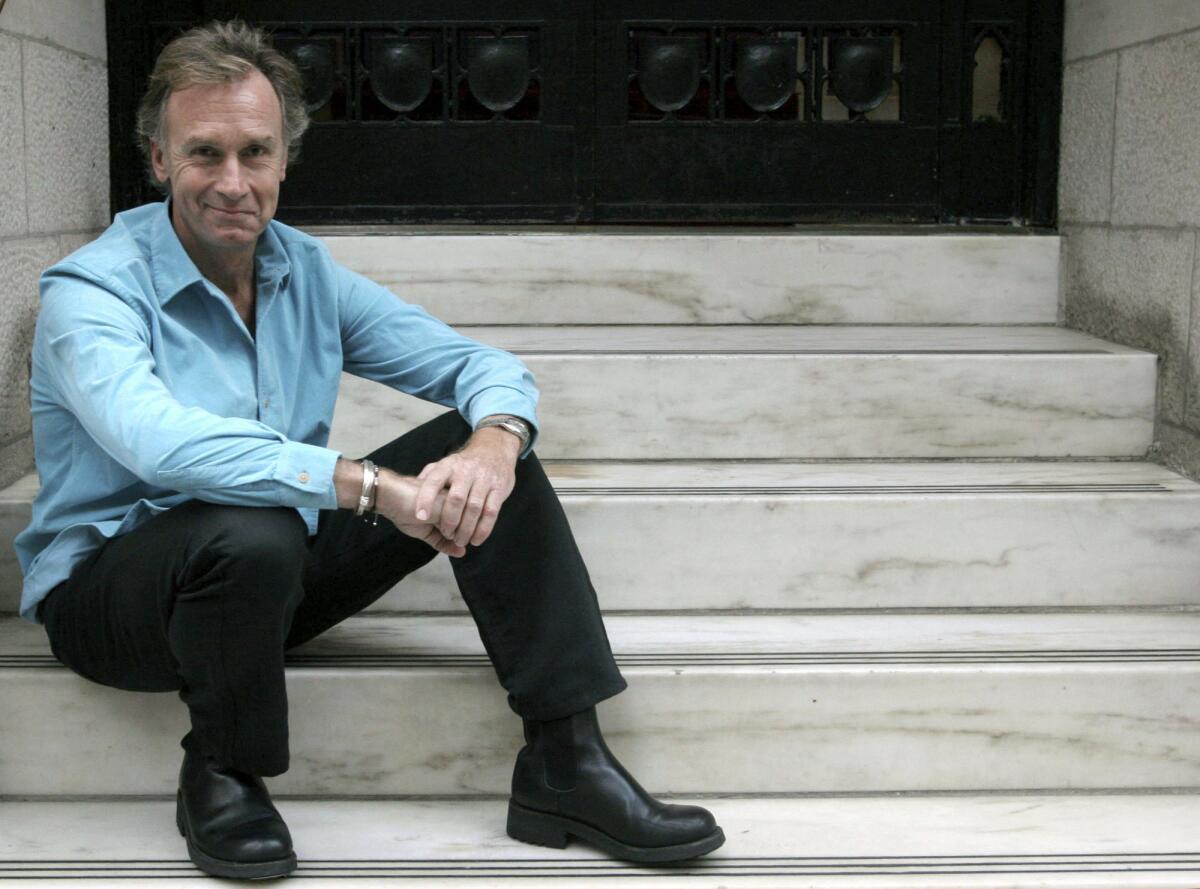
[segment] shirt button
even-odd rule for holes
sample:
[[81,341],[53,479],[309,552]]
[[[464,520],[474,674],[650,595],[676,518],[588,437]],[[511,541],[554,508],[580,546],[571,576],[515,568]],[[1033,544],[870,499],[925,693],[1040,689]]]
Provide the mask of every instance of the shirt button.
[[266,398],[263,404],[264,408],[269,408],[271,403],[271,399],[270,398]]
[[308,483],[310,479],[309,473],[305,472],[301,472],[298,477],[299,481],[302,483]]

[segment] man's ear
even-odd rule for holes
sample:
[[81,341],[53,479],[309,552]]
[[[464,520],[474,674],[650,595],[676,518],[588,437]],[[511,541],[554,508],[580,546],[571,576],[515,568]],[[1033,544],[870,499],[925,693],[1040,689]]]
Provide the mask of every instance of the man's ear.
[[156,139],[149,139],[151,166],[156,179],[160,182],[166,182],[169,178],[163,149]]
[[285,147],[283,151],[283,156],[279,171],[279,181],[281,182],[285,180],[288,160],[288,149]]

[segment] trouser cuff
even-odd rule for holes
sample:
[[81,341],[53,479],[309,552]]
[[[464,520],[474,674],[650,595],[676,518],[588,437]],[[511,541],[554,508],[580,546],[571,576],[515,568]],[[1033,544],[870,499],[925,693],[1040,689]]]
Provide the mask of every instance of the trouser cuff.
[[508,698],[510,708],[522,718],[541,722],[559,719],[584,711],[595,705],[624,691],[627,687],[627,682],[619,674],[601,684],[537,701],[518,701],[511,693]]

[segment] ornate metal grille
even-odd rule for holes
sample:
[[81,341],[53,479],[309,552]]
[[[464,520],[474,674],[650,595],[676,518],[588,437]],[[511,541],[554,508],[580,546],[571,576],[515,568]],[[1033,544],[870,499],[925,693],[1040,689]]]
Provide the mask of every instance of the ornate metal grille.
[[634,122],[664,122],[722,120],[761,123],[779,121],[807,123],[841,121],[878,122],[902,120],[901,104],[903,27],[833,29],[799,24],[718,26],[629,22],[629,121]]
[[336,7],[313,0],[260,0],[251,7],[222,0],[108,0],[114,208],[151,198],[130,145],[133,109],[158,47],[189,24],[256,11],[274,39],[301,66],[313,126],[305,138],[304,163],[290,170],[280,215],[294,222],[833,221],[999,221],[1050,225],[1054,220],[1062,0],[739,0],[405,0],[344,0]]

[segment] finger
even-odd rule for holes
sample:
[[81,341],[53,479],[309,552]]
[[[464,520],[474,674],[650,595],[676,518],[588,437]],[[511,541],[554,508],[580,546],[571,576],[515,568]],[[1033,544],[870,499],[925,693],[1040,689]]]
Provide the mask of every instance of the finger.
[[430,522],[435,525],[443,510],[446,498],[450,492],[443,486],[438,492],[432,508]]
[[455,538],[467,501],[470,491],[471,479],[460,474],[451,478],[449,482],[449,492],[445,501],[438,526],[443,535],[448,538]]
[[424,475],[414,503],[414,515],[420,521],[434,521],[436,517],[434,511],[434,506],[438,496],[445,486],[452,472],[451,467],[439,464],[434,464],[422,471]]
[[474,546],[479,546],[487,540],[495,525],[504,498],[500,489],[493,489],[487,496],[479,521],[469,542]]
[[490,491],[486,484],[477,481],[470,490],[464,510],[454,537],[455,542],[464,546],[473,539],[476,532],[478,523],[485,508]]

